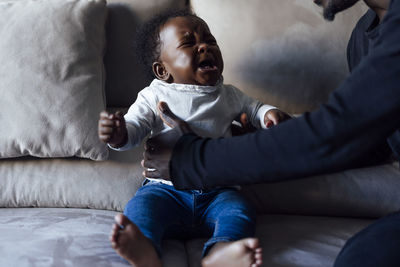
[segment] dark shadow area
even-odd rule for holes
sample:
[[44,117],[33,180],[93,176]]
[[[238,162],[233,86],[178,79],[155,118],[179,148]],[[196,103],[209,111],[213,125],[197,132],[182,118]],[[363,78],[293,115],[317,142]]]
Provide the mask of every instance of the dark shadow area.
[[137,29],[141,26],[138,17],[129,7],[123,4],[108,4],[108,19],[106,27],[106,38],[107,42],[104,60],[106,73],[106,81],[105,86],[107,103],[107,107],[129,107],[135,101],[138,92],[149,84],[150,82],[146,77],[144,70],[136,58],[134,48],[134,41]]

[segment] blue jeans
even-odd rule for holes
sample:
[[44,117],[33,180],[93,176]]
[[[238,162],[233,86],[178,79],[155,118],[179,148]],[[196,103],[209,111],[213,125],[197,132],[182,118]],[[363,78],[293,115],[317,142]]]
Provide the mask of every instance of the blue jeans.
[[378,220],[364,229],[348,240],[342,250],[339,254],[335,262],[334,267],[396,267],[400,266],[400,212],[396,212]]
[[215,243],[220,242],[234,241],[247,237],[252,237],[255,233],[255,225],[256,213],[254,209],[236,189],[232,188],[223,188],[208,190],[194,190],[184,191],[176,190],[173,186],[151,181],[140,188],[132,199],[125,206],[124,214],[133,222],[137,225],[144,235],[151,240],[159,256],[161,257],[161,242],[163,238],[186,239],[205,237],[212,237],[204,244],[203,253],[203,257],[207,254],[209,250]]

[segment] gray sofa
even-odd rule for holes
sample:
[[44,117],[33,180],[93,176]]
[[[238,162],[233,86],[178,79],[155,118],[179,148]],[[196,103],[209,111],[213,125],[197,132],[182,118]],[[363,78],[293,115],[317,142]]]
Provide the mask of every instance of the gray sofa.
[[[198,15],[206,20],[220,45],[225,61],[224,79],[226,83],[233,83],[251,96],[295,114],[311,111],[327,100],[328,94],[348,75],[345,52],[347,40],[356,21],[367,10],[363,4],[358,4],[346,13],[338,15],[333,24],[322,20],[321,11],[311,1],[263,0],[242,1],[214,0],[112,0],[107,3],[107,19],[98,36],[104,35],[104,72],[100,79],[108,110],[125,109],[135,100],[137,92],[148,83],[132,52],[135,29],[153,14],[167,8],[191,6]],[[122,152],[109,151],[96,159],[104,159],[109,152],[107,160],[93,160],[88,156],[70,156],[24,153],[17,157],[5,156],[0,160],[0,266],[129,266],[111,248],[108,237],[115,214],[122,211],[126,202],[133,196],[143,180],[141,164],[142,146],[130,151]],[[398,162],[394,161],[382,165],[284,182],[245,186],[242,190],[258,210],[257,235],[262,242],[264,266],[286,267],[293,266],[332,266],[335,258],[348,238],[378,218],[399,209],[400,172]],[[205,239],[188,240],[165,240],[163,247],[163,264],[170,267],[200,266],[201,249]],[[2,97],[11,93],[1,81],[12,75],[0,68],[0,93]],[[6,49],[12,49],[0,42],[0,54],[6,54],[2,59],[9,59]],[[1,1],[0,5],[19,2],[27,0]],[[13,106],[24,107],[28,104],[18,102]],[[22,126],[21,122],[15,118],[13,125]],[[1,125],[8,119],[0,115]],[[92,116],[95,126],[98,117]],[[93,16],[90,21],[100,23]],[[49,0],[39,0],[45,4]]]

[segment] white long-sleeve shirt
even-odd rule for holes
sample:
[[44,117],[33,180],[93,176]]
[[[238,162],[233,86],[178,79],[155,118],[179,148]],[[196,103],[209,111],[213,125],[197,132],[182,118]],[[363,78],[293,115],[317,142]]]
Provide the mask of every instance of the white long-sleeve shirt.
[[138,145],[148,135],[154,136],[161,132],[169,130],[169,126],[165,125],[159,116],[157,105],[158,102],[163,101],[167,103],[170,109],[174,114],[188,123],[193,131],[200,136],[214,138],[231,136],[231,123],[240,113],[246,113],[250,121],[255,128],[265,127],[264,122],[264,116],[267,111],[275,107],[268,105],[264,105],[260,102],[251,98],[232,85],[224,85],[222,79],[214,86],[204,86],[170,83],[155,79],[149,86],[139,92],[138,96],[134,104],[132,104],[124,118],[125,118],[128,134],[128,140],[126,145],[115,150],[128,150]]

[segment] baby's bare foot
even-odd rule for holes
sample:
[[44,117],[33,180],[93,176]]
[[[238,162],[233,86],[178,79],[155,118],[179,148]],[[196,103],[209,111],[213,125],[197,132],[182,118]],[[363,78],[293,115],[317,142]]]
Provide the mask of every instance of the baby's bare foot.
[[112,227],[110,238],[111,246],[115,249],[118,254],[129,262],[132,266],[139,267],[161,267],[162,265],[160,260],[150,240],[142,234],[138,227],[122,214],[119,214],[115,216],[116,223]]
[[218,243],[212,247],[209,253],[202,261],[202,267],[227,267],[225,266],[234,267],[257,267],[261,266],[262,262],[262,249],[259,245],[259,240],[256,238],[247,238],[232,242],[224,242]]

